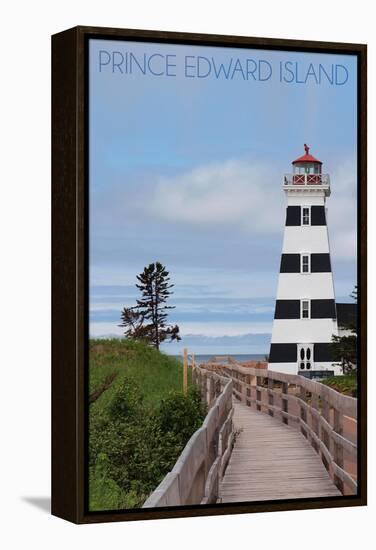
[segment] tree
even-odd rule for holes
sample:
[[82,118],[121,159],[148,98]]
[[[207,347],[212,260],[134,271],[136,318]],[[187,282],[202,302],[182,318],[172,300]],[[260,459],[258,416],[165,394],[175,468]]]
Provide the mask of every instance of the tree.
[[[344,374],[348,374],[356,369],[357,359],[357,338],[356,319],[350,320],[348,324],[343,327],[352,333],[341,336],[332,335],[332,341],[331,345],[333,356],[335,361],[341,364]],[[357,285],[350,295],[357,302]]]
[[355,285],[353,290],[350,295],[350,297],[354,299],[355,301],[356,302],[357,302],[358,294],[358,289],[357,285]]
[[143,325],[145,317],[143,313],[136,308],[129,307],[129,308],[124,307],[121,313],[121,318],[122,322],[119,326],[125,329],[123,334],[128,338],[132,338],[138,340],[148,340],[150,337],[150,331],[147,326]]
[[354,334],[344,336],[340,336],[332,335],[332,341],[331,346],[334,360],[340,363],[343,370],[343,374],[348,374],[354,370],[355,370],[357,361],[357,336]]
[[122,312],[122,322],[121,327],[125,328],[125,336],[137,339],[147,340],[158,349],[163,341],[167,341],[180,340],[179,329],[177,325],[172,326],[167,324],[168,315],[167,311],[175,307],[166,305],[167,300],[172,293],[171,289],[174,285],[170,283],[169,273],[159,261],[146,266],[141,274],[137,275],[138,284],[135,285],[141,291],[141,298],[137,300],[137,305],[129,308],[124,308]]

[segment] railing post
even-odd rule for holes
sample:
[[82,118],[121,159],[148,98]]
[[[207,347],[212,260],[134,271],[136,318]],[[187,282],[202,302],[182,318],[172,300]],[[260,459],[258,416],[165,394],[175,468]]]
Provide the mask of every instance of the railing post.
[[200,369],[199,372],[199,379],[198,377],[199,384],[199,388],[201,397],[201,401],[204,402],[205,402],[205,400],[206,396],[204,396],[203,391],[203,373]]
[[[311,402],[311,408],[316,411],[318,411],[319,407],[319,399],[317,394],[316,393],[312,393]],[[311,413],[311,420],[313,431],[317,434],[315,435],[319,435],[319,431],[318,422],[316,415]]]
[[[272,406],[273,408],[274,404],[274,394],[269,392],[273,392],[274,385],[273,383],[273,379],[269,378],[268,379],[268,404]],[[274,409],[272,408],[268,408],[268,414],[273,417],[274,415]]]
[[240,376],[240,383],[241,401],[245,404],[246,404],[247,396],[247,389],[245,385],[244,386],[246,377],[243,373],[241,373]]
[[[339,467],[343,469],[344,465],[344,456],[343,449],[342,445],[340,445],[333,441],[333,449],[334,461]],[[343,433],[343,414],[335,408],[334,413],[333,425],[334,431],[340,435],[344,434]],[[340,480],[334,473],[334,482],[341,492],[344,494],[344,485],[342,480]]]
[[257,398],[257,394],[256,390],[257,384],[257,377],[253,374],[251,375],[250,376],[250,406],[252,406],[252,399],[256,400]]
[[251,375],[247,374],[246,377],[246,399],[245,403],[247,406],[251,406]]
[[[303,422],[307,423],[307,418],[305,406],[300,403],[299,406],[300,417]],[[299,387],[299,397],[305,404],[306,402],[306,390],[301,384]],[[304,436],[304,437],[308,438],[308,434],[302,425],[300,427],[300,431]]]
[[206,379],[206,400],[208,408],[209,409],[210,409],[214,398],[215,398],[215,383],[213,377],[209,375]]
[[187,348],[184,348],[183,370],[183,390],[184,394],[187,394],[188,384],[188,352]]
[[207,374],[205,371],[202,376],[202,382],[201,386],[202,396],[203,401],[207,404]]
[[262,381],[262,377],[258,376],[256,378],[256,408],[258,411],[262,411],[261,402],[262,401],[261,390],[258,388],[261,387]]
[[[288,413],[288,383],[286,382],[282,382],[282,393],[281,397],[282,411]],[[282,421],[283,423],[288,425],[288,418],[283,415],[282,416]]]
[[[319,422],[318,418],[319,410],[319,396],[315,393],[311,393],[311,397],[310,418],[310,426],[316,436],[320,437],[319,430]],[[319,450],[318,445],[313,437],[311,437],[311,444],[314,449],[318,454]]]
[[322,404],[322,414],[323,418],[329,422],[329,411],[330,409],[328,401],[324,398],[323,397],[321,398]]
[[197,376],[198,378],[197,370],[194,365],[192,368],[192,385],[198,386],[197,385]]
[[[328,422],[330,422],[330,407],[327,399],[321,396],[321,413],[323,418]],[[326,430],[321,423],[320,430],[320,439],[325,446],[328,450],[330,452],[329,436]],[[321,458],[323,463],[327,470],[329,470],[330,466],[325,456],[321,450]]]

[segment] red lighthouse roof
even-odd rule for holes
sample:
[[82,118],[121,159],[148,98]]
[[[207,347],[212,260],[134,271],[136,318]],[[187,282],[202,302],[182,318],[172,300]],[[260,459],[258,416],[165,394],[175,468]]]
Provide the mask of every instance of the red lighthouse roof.
[[292,164],[301,163],[315,163],[322,164],[322,162],[314,157],[310,154],[309,153],[309,147],[305,144],[304,143],[305,154],[302,156],[293,161]]

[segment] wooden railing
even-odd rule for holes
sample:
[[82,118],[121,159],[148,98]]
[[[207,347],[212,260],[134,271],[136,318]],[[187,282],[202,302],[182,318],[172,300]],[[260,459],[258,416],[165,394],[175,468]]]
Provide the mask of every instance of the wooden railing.
[[294,426],[301,432],[320,456],[322,461],[334,483],[343,494],[357,494],[357,399],[342,394],[325,385],[298,375],[292,375],[265,370],[244,367],[230,359],[230,364],[222,366],[219,372],[233,381],[233,392],[236,399],[257,410],[280,418],[283,423]]
[[218,496],[219,482],[223,476],[226,467],[231,454],[233,441],[232,418],[233,412],[232,403],[233,383],[230,379],[197,367],[193,367],[192,374],[192,381],[199,387],[203,401],[207,404],[208,412],[202,426],[192,436],[172,469],[146,501],[142,507],[152,507],[175,506],[190,504],[202,504],[215,503]]

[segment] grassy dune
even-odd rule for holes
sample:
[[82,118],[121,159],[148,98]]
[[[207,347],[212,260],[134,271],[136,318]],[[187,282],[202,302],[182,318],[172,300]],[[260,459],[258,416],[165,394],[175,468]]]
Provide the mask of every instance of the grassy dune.
[[192,433],[201,425],[204,413],[191,389],[185,397],[182,392],[183,376],[183,367],[181,362],[141,343],[115,339],[90,341],[89,370],[89,432],[90,446],[89,510],[104,510],[140,507],[145,499],[172,467]]
[[89,371],[89,395],[93,395],[111,376],[115,376],[111,386],[100,395],[91,406],[91,410],[103,409],[108,405],[116,389],[122,382],[125,376],[136,381],[142,392],[145,404],[151,407],[158,405],[162,398],[166,396],[171,390],[181,390],[183,382],[183,371],[181,362],[174,358],[160,352],[141,343],[124,340],[113,339],[113,340],[90,340]]

